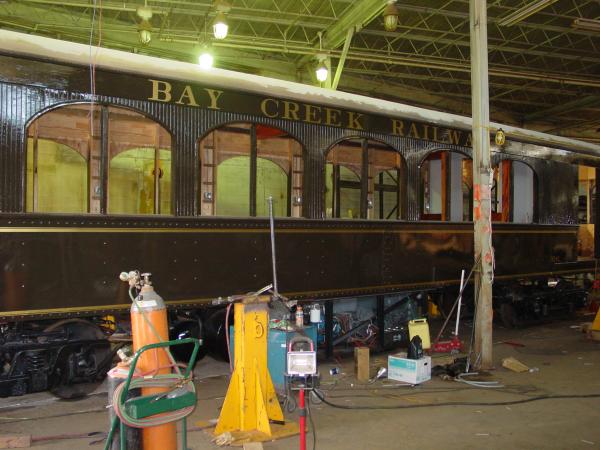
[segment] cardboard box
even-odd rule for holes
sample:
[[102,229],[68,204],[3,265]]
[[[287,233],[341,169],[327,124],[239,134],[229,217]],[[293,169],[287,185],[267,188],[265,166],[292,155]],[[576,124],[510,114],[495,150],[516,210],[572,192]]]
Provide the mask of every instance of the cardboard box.
[[431,356],[426,356],[418,360],[409,359],[405,358],[406,354],[388,355],[388,378],[394,380],[400,381],[412,384],[418,384],[431,379]]

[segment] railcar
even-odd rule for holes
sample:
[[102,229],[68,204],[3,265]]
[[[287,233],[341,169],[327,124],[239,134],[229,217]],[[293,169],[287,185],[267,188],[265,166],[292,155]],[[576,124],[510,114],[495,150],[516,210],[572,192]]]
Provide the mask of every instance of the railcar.
[[[205,73],[193,65],[0,30],[0,336],[1,342],[0,395],[14,395],[92,379],[102,373],[110,353],[101,325],[106,315],[126,311],[130,306],[126,287],[117,279],[119,271],[137,268],[153,273],[155,283],[176,317],[174,328],[197,332],[222,298],[259,289],[272,281],[267,198],[273,198],[279,292],[298,301],[325,301],[328,352],[332,347],[333,302],[339,298],[377,299],[378,323],[383,326],[383,305],[389,295],[410,292],[432,292],[459,284],[461,269],[469,269],[473,263],[472,178],[470,119],[376,99],[216,69]],[[578,259],[577,164],[598,165],[600,147],[590,144],[506,126],[507,144],[493,148],[492,196],[496,283],[505,286],[501,304],[512,303],[511,286],[542,280],[590,271],[594,263]],[[573,295],[569,303],[579,303],[583,296]]]

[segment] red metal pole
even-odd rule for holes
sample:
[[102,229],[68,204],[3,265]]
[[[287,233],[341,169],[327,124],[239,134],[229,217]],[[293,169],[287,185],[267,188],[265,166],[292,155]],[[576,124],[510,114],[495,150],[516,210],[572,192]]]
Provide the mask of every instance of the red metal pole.
[[300,450],[306,450],[306,420],[305,397],[305,390],[300,388],[299,395],[299,406],[300,422],[299,420],[300,428]]

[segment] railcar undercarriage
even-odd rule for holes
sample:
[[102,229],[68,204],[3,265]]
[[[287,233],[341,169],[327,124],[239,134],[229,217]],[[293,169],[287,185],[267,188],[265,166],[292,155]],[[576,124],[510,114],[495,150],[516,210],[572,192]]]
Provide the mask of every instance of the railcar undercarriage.
[[112,354],[109,342],[100,328],[91,322],[79,318],[51,323],[37,322],[26,322],[0,326],[1,361],[0,380],[0,397],[16,396],[34,392],[49,390],[62,398],[72,398],[91,392],[95,386],[94,382],[102,381],[112,361]]

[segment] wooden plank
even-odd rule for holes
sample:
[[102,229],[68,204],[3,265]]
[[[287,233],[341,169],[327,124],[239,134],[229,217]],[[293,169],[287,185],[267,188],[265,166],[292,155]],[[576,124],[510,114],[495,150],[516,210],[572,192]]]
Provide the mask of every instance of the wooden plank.
[[0,449],[23,448],[27,448],[31,447],[31,435],[0,435]]
[[357,347],[354,349],[355,367],[355,373],[358,381],[365,382],[369,380],[370,370],[369,351],[369,347]]
[[246,450],[263,450],[263,444],[260,442],[249,442],[243,444],[243,449]]

